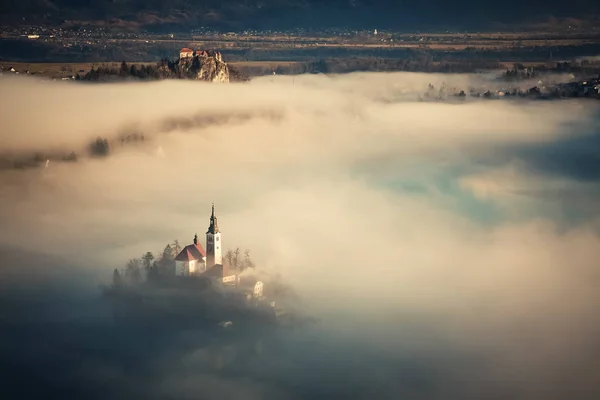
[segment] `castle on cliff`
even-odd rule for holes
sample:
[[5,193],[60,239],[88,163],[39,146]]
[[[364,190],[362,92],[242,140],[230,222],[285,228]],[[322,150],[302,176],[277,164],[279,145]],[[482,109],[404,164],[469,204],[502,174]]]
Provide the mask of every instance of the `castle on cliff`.
[[179,51],[180,59],[192,58],[197,57],[214,57],[218,61],[222,62],[222,57],[221,53],[217,51],[197,50],[193,50],[189,48],[184,48]]

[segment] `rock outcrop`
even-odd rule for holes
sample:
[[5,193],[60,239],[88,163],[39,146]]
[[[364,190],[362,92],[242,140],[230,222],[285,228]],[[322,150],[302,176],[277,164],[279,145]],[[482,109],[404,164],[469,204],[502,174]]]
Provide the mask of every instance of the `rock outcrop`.
[[193,79],[211,82],[229,83],[230,77],[228,65],[223,61],[220,52],[203,52],[202,54],[191,57],[184,58],[177,61],[175,67],[178,71],[180,75]]
[[83,76],[77,75],[75,80],[100,81],[110,81],[135,79],[146,80],[179,79],[202,80],[200,81],[229,83],[231,80],[236,81],[247,80],[237,71],[233,70],[233,78],[230,78],[230,71],[227,63],[223,61],[220,53],[215,51],[200,51],[192,52],[190,49],[189,55],[172,61],[166,58],[154,65],[128,65],[124,60],[121,64],[120,68],[105,66],[91,69],[88,73]]

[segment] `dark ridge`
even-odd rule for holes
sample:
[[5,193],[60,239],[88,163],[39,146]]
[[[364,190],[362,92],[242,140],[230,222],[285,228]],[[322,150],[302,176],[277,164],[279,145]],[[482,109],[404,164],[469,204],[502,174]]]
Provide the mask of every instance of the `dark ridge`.
[[543,20],[553,17],[589,18],[600,13],[600,3],[595,0],[572,0],[568,2],[537,0],[526,1],[508,0],[501,2],[485,2],[473,0],[463,0],[452,2],[440,0],[228,0],[146,0],[100,0],[90,1],[68,0],[0,0],[0,14],[5,24],[23,23],[23,16],[30,22],[37,22],[45,24],[59,24],[65,21],[112,21],[115,26],[126,24],[137,27],[149,27],[155,30],[183,30],[203,25],[226,30],[245,29],[272,29],[340,27],[359,29],[378,27],[382,29],[425,29],[455,27],[475,29],[489,29],[492,23],[510,24]]

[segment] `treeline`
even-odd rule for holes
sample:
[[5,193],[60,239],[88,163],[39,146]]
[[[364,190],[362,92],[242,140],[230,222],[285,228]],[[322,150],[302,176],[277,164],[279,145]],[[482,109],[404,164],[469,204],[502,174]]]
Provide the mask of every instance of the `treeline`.
[[[177,61],[172,61],[166,58],[161,59],[157,64],[128,64],[124,61],[121,62],[120,67],[108,66],[100,66],[96,68],[92,67],[90,71],[83,75],[77,74],[74,79],[84,81],[100,81],[130,79],[137,80],[187,79],[195,79],[202,66],[200,59],[196,56],[190,63],[184,63]],[[236,69],[229,66],[229,71],[230,81],[238,82],[247,81],[250,79],[248,75]]]
[[116,68],[111,66],[100,66],[96,68],[92,67],[91,70],[82,76],[77,74],[75,80],[94,81],[100,81],[117,78],[133,78],[143,80],[155,80],[166,79],[164,72],[160,70],[160,63],[155,65],[137,65],[133,64],[129,65],[124,61],[120,64],[120,68]]
[[[176,264],[175,259],[182,249],[177,239],[171,243],[166,245],[162,252],[155,254],[151,252],[147,252],[140,257],[130,259],[122,269],[115,269],[113,272],[113,287],[119,287],[125,285],[138,285],[145,282],[152,283],[160,282],[162,278],[170,277],[176,275]],[[225,255],[223,263],[231,269],[240,273],[245,270],[255,268],[255,264],[250,256],[250,250],[247,249],[242,253],[238,247],[234,250],[228,250]]]
[[360,71],[379,72],[399,71],[416,72],[443,73],[466,73],[484,69],[496,69],[500,68],[500,64],[494,61],[483,60],[473,61],[438,62],[429,57],[424,56],[419,58],[409,59],[367,58],[322,59],[309,65],[313,73],[343,73]]
[[315,61],[308,61],[280,64],[274,70],[268,66],[252,66],[244,67],[244,73],[257,76],[274,74],[279,75],[290,75],[324,73],[378,72],[394,72],[398,71],[440,73],[468,73],[480,70],[501,69],[501,65],[494,61],[483,60],[475,61],[453,61],[444,62],[436,61],[430,57],[425,56],[418,58],[399,59],[389,58],[368,58],[364,57],[320,59]]
[[225,255],[224,263],[230,268],[237,271],[241,272],[247,269],[251,269],[255,267],[254,263],[250,257],[250,253],[249,249],[246,249],[242,257],[240,249],[236,248],[235,250],[228,250]]
[[570,62],[558,62],[552,66],[543,64],[527,67],[520,63],[515,63],[511,69],[507,69],[502,76],[506,80],[517,80],[534,78],[540,76],[541,74],[556,73],[569,73],[579,77],[592,76],[596,76],[600,77],[600,65],[589,62],[584,62],[575,64]]
[[96,157],[103,157],[108,156],[115,143],[119,143],[122,145],[133,144],[137,142],[142,142],[146,139],[142,133],[133,132],[120,135],[116,140],[109,141],[107,138],[99,137],[89,143],[88,147],[79,153],[75,151],[64,151],[42,152],[38,151],[31,153],[18,153],[0,154],[0,170],[5,169],[26,169],[47,166],[51,163],[58,162],[75,162],[79,160],[81,156]]
[[167,245],[157,258],[152,252],[147,252],[140,257],[130,259],[122,270],[116,269],[113,272],[113,285],[116,287],[126,284],[135,285],[141,284],[145,281],[153,282],[161,276],[167,276],[175,273],[175,258],[182,248],[177,240],[172,243]]
[[0,154],[0,170],[15,170],[37,168],[47,165],[49,161],[56,162],[75,162],[78,160],[78,156],[74,151],[61,153],[60,152],[46,153],[36,152],[32,154]]
[[77,162],[82,156],[95,157],[105,157],[109,155],[115,145],[121,144],[121,146],[137,144],[146,140],[145,136],[141,133],[137,132],[127,132],[110,141],[107,138],[99,137],[89,143],[86,149],[79,151],[64,151],[42,152],[38,151],[31,153],[14,153],[0,154],[0,170],[13,169],[26,169],[43,167],[55,162]]

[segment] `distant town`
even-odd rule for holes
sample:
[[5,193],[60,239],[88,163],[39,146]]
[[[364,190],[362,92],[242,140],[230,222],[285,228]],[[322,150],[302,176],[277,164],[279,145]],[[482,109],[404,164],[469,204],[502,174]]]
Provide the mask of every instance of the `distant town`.
[[420,57],[428,53],[434,62],[446,60],[454,63],[466,60],[482,60],[500,62],[534,61],[539,62],[554,62],[580,56],[600,54],[600,28],[580,29],[576,28],[558,31],[477,33],[464,31],[422,32],[399,32],[382,30],[375,27],[369,30],[331,29],[312,30],[304,29],[291,29],[287,31],[259,30],[248,30],[225,32],[203,27],[183,32],[120,31],[113,28],[91,26],[47,27],[36,25],[0,28],[0,59],[42,62],[113,62],[123,60],[139,62],[158,61],[182,47],[220,49],[227,62],[258,61],[305,61],[309,59],[336,57],[374,57],[391,59]]

